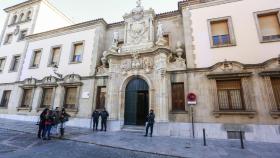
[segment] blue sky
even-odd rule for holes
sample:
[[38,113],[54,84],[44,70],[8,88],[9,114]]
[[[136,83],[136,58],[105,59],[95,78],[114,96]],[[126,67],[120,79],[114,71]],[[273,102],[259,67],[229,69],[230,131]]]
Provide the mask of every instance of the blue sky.
[[[103,18],[109,23],[121,21],[124,14],[129,11],[136,6],[136,0],[49,0],[52,4],[65,14],[76,22],[81,22],[98,18]],[[157,13],[167,12],[168,11],[177,10],[177,2],[180,0],[142,0],[142,4],[145,9],[153,8]],[[0,0],[0,29],[2,29],[6,18],[6,13],[2,10],[5,8],[25,1],[27,0]]]

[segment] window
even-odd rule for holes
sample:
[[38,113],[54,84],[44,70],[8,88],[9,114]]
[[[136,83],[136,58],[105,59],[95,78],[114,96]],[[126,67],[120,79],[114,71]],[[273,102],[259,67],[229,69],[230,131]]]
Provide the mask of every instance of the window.
[[4,58],[0,58],[0,73],[3,72],[5,64],[6,59]]
[[31,13],[33,12],[29,11],[28,11],[26,16],[26,20],[31,20]]
[[172,83],[171,87],[172,89],[172,111],[185,111],[185,98],[184,87],[184,83]]
[[53,49],[52,47],[51,53],[49,65],[50,66],[58,65],[59,63],[61,48],[62,47],[54,47]]
[[82,60],[82,55],[84,47],[84,44],[82,43],[75,43],[73,47],[73,51],[72,55],[71,62],[75,63],[83,61]]
[[11,25],[16,23],[17,19],[17,15],[14,15],[11,22]]
[[44,108],[51,107],[52,102],[52,98],[53,88],[43,88],[43,92],[42,101],[40,107],[40,108]]
[[22,108],[26,108],[30,107],[32,96],[32,91],[34,90],[30,89],[24,89],[22,101],[22,103],[20,107]]
[[219,104],[219,108],[221,111],[224,110],[233,110],[231,111],[238,110],[245,110],[243,100],[243,98],[241,86],[241,80],[217,80],[218,99]]
[[96,105],[96,109],[101,109],[105,108],[105,104],[106,88],[105,86],[101,86],[97,87],[97,92]]
[[27,30],[24,30],[20,32],[19,36],[18,41],[24,40],[27,34]]
[[19,63],[20,61],[20,56],[14,56],[12,60],[11,67],[10,66],[10,71],[15,72],[18,70]]
[[[227,131],[227,135],[228,139],[240,139],[240,131]],[[245,133],[246,132],[242,131],[241,130],[242,138],[245,139]]]
[[272,85],[274,96],[277,106],[277,107],[280,112],[280,78],[271,78]]
[[225,18],[221,18],[208,20],[209,29],[210,33],[210,38],[211,46],[214,47],[219,47],[230,46],[235,45],[235,38],[234,36],[232,22],[230,17],[223,17]]
[[19,22],[22,22],[23,21],[24,13],[21,13],[19,17]]
[[8,33],[5,39],[4,44],[10,44],[12,42],[13,34],[11,32],[9,35]]
[[9,90],[5,90],[3,93],[0,105],[0,107],[8,107],[8,105],[10,97],[11,91]]
[[258,26],[258,27],[260,34],[261,38],[260,36],[261,41],[265,42],[267,41],[271,41],[280,40],[280,23],[279,19],[280,19],[279,11],[272,11],[274,12],[269,12],[257,14]]
[[34,52],[32,60],[30,67],[33,68],[38,68],[39,66],[40,61],[41,57],[41,50],[38,50],[34,51]]
[[169,46],[169,36],[170,35],[167,34],[163,35],[163,37],[167,42],[167,46]]
[[71,109],[75,109],[77,98],[77,87],[66,87],[65,90],[65,99],[64,108]]

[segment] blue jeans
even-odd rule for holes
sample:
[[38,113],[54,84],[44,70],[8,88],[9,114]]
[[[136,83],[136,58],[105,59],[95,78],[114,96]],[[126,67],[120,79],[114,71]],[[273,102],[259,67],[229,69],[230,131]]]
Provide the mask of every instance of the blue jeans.
[[46,134],[47,134],[47,138],[50,139],[50,133],[52,126],[53,125],[46,125],[44,130],[43,133],[43,138],[46,138]]

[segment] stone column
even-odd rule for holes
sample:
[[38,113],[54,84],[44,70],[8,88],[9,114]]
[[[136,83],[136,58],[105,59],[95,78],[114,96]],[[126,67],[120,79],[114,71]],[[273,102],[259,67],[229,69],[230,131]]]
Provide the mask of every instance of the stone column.
[[243,96],[245,105],[245,110],[252,111],[250,110],[254,110],[253,107],[253,101],[256,100],[251,97],[255,97],[253,95],[254,91],[253,93],[253,88],[251,84],[252,80],[251,82],[250,79],[247,77],[241,79],[242,83],[242,87],[244,98]]
[[193,43],[192,30],[192,26],[191,15],[190,8],[189,7],[185,7],[182,12],[183,16],[183,26],[184,30],[185,44],[185,48],[187,64],[187,67],[192,68],[196,67],[195,66],[195,60],[193,52]]
[[266,103],[270,106],[270,110],[273,111],[278,111],[277,106],[274,95],[272,86],[270,77],[269,76],[265,76],[264,79],[265,90],[266,92],[267,97],[264,97],[268,99],[266,99]]

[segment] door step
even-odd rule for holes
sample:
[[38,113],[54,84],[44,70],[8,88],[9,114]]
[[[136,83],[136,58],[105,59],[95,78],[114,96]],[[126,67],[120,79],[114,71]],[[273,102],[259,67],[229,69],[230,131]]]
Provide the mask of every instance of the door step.
[[130,132],[139,133],[144,133],[145,131],[145,126],[135,126],[125,125],[122,129],[122,131]]

